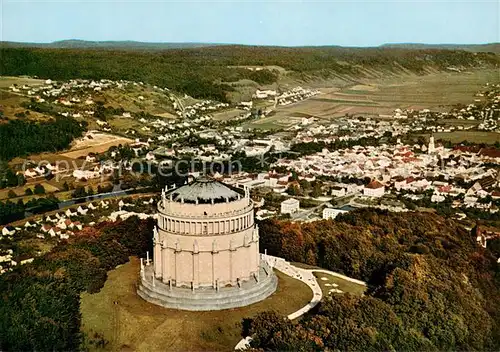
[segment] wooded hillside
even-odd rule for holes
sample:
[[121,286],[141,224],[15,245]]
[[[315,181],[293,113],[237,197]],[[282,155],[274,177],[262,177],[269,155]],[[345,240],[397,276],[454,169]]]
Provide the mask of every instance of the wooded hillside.
[[325,299],[313,313],[305,317],[295,326],[270,312],[260,315],[252,324],[251,332],[256,334],[253,346],[267,350],[353,350],[373,351],[388,350],[498,350],[500,346],[500,280],[500,267],[491,251],[478,246],[472,236],[455,222],[432,214],[416,213],[403,214],[369,210],[346,214],[338,219],[303,224],[266,220],[261,225],[261,246],[271,254],[282,256],[288,260],[319,266],[367,281],[369,288],[365,296],[334,295]]
[[261,84],[273,83],[279,76],[271,70],[253,71],[238,66],[279,66],[291,72],[297,80],[313,80],[317,78],[339,78],[348,80],[367,76],[367,69],[390,74],[401,74],[410,71],[417,74],[423,74],[432,70],[445,70],[449,67],[471,68],[476,67],[497,67],[500,61],[499,57],[493,53],[475,53],[457,50],[428,49],[416,50],[396,48],[363,48],[317,47],[288,48],[282,47],[220,46],[197,48],[141,51],[77,49],[16,48],[2,46],[0,53],[2,59],[0,63],[0,71],[2,75],[28,75],[54,79],[69,79],[76,78],[125,80],[140,81],[184,92],[196,98],[211,98],[222,101],[226,101],[226,93],[234,89],[226,83],[249,79]]

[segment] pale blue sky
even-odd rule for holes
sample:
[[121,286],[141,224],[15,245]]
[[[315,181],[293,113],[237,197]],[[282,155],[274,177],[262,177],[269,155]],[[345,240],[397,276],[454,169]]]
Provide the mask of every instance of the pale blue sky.
[[435,43],[483,43],[500,41],[500,0],[492,1],[369,1],[169,1],[88,1],[0,0],[2,14],[1,40],[28,42],[48,42],[65,39],[104,40],[129,40],[153,42],[208,42],[271,45],[324,45],[373,46],[385,43],[406,42]]

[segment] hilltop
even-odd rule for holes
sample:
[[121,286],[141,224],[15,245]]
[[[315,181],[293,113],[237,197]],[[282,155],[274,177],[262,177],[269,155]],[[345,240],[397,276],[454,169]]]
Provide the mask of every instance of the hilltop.
[[500,43],[473,44],[432,44],[410,43],[388,43],[383,45],[380,47],[391,48],[398,48],[418,50],[425,49],[436,49],[457,50],[461,50],[473,52],[492,52],[498,54],[500,53]]
[[[99,49],[139,50],[156,50],[177,49],[198,48],[218,46],[241,45],[226,43],[198,42],[145,42],[129,40],[117,41],[94,41],[75,39],[66,39],[47,43],[19,42],[5,41],[0,43],[2,47],[48,48]],[[473,52],[489,52],[500,53],[500,43],[470,44],[452,44],[448,43],[440,44],[414,43],[386,43],[378,46],[368,47],[357,47],[366,49],[373,48],[397,48],[417,50],[428,49],[462,50]],[[294,48],[350,48],[336,45],[322,45],[320,46],[294,46]],[[270,48],[279,46],[271,46],[260,46]],[[255,45],[242,45],[251,47]]]
[[[2,57],[0,69],[3,75],[24,75],[63,80],[77,78],[139,81],[172,89],[202,99],[208,98],[224,102],[236,99],[250,87],[270,87],[278,85],[303,85],[342,86],[374,78],[387,78],[428,75],[439,72],[460,71],[499,67],[500,56],[489,52],[473,52],[461,50],[431,49],[414,49],[383,47],[375,48],[317,47],[304,47],[300,48],[223,45],[145,51],[120,49],[110,47],[108,51],[94,48],[81,48],[15,47],[3,45],[0,52]],[[120,42],[130,44],[130,48],[139,45],[133,42]],[[84,45],[79,42],[73,42],[77,45]]]
[[13,42],[7,41],[1,42],[1,47],[15,47],[19,48],[23,47],[36,48],[46,48],[59,49],[64,48],[85,49],[110,49],[133,50],[160,50],[171,49],[192,48],[196,48],[219,45],[222,44],[211,43],[181,42],[177,43],[173,42],[144,42],[125,40],[127,41],[91,41],[75,39],[70,39],[68,40],[63,40],[46,43],[35,43]]

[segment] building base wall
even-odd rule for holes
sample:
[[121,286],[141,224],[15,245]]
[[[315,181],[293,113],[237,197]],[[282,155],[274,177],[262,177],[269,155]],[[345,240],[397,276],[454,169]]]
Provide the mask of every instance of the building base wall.
[[168,308],[192,311],[208,311],[228,309],[246,306],[260,301],[268,297],[276,291],[278,280],[272,269],[263,262],[260,267],[259,278],[258,282],[254,279],[249,280],[241,283],[241,286],[222,287],[218,290],[207,288],[192,289],[175,287],[163,283],[159,280],[155,280],[153,285],[153,271],[152,266],[146,266],[144,270],[144,274],[140,279],[137,292],[140,297],[149,302],[163,307]]

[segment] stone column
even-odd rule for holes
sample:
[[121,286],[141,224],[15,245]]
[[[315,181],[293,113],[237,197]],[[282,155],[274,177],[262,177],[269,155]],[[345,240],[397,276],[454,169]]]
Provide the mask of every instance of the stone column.
[[229,258],[230,256],[229,261],[230,279],[231,285],[232,285],[234,278],[235,280],[234,273],[234,269],[233,258],[236,250],[235,246],[234,239],[231,239],[230,241]]
[[175,245],[174,259],[175,273],[175,284],[176,286],[180,286],[179,280],[180,276],[180,265],[179,261],[180,249],[180,245],[178,241],[177,241]]
[[162,280],[165,284],[166,283],[170,280],[171,275],[170,271],[169,254],[169,250],[167,246],[167,242],[166,239],[164,239],[161,246],[162,250],[161,252],[162,266]]
[[193,246],[192,261],[193,259],[193,279],[192,277],[193,285],[193,289],[198,288],[199,286],[199,250],[197,241],[195,239]]
[[140,258],[140,270],[141,278],[144,282],[145,278],[145,273],[143,261],[143,258]]
[[217,242],[215,239],[212,244],[212,250],[211,254],[212,264],[212,276],[213,286],[216,290],[217,286],[217,280],[218,278],[216,277],[217,269],[216,271],[217,253],[218,253]]
[[154,267],[155,277],[159,279],[162,275],[162,267],[161,248],[161,244],[159,240],[159,236],[156,226],[154,229],[153,249],[154,257],[153,256]]

